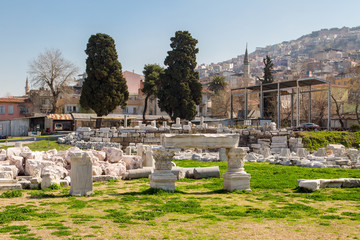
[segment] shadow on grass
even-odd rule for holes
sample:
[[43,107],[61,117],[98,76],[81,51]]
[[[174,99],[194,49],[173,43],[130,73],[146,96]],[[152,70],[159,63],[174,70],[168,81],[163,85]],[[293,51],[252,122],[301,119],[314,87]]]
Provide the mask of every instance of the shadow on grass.
[[162,190],[162,189],[149,188],[143,191],[131,192],[130,192],[111,194],[108,195],[113,196],[136,196],[153,195],[162,196],[160,195],[169,196],[178,194],[189,195],[204,195],[225,194],[251,194],[251,192],[244,190],[241,191],[237,190],[230,192],[226,190],[223,189],[215,190],[207,192],[186,192],[174,189],[176,190],[174,192]]

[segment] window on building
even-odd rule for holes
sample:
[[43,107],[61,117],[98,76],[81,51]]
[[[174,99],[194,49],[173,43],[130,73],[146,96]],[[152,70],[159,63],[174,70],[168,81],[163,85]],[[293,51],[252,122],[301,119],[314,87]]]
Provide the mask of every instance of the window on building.
[[26,106],[22,105],[23,106],[19,106],[19,113],[21,114],[25,114],[29,113],[29,110]]
[[12,105],[11,104],[8,108],[8,114],[13,114],[13,110],[14,110]]
[[0,114],[5,114],[5,106],[0,106]]
[[76,112],[76,106],[73,106],[73,112]]
[[137,114],[137,110],[135,106],[133,109],[133,114]]
[[71,106],[67,106],[66,109],[67,112],[71,112],[72,111],[72,107]]

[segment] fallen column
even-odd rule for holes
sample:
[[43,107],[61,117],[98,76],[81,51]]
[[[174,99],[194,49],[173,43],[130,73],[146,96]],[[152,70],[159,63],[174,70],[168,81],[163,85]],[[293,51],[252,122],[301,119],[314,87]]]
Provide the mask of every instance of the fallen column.
[[216,167],[202,167],[194,168],[194,178],[197,179],[213,177],[216,178],[220,178],[220,171],[218,166],[214,166]]

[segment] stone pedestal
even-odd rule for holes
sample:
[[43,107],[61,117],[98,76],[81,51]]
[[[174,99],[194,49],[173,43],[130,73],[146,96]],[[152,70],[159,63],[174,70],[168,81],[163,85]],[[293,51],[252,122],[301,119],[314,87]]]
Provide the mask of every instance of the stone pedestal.
[[160,189],[173,192],[175,191],[175,182],[177,178],[171,171],[172,165],[171,161],[174,155],[174,152],[165,150],[166,149],[155,149],[153,150],[153,154],[155,161],[155,168],[154,173],[152,173],[149,177],[150,182],[150,186],[151,188]]
[[71,184],[70,195],[75,196],[84,196],[88,195],[93,194],[92,168],[92,163],[88,152],[76,151],[72,151],[74,152],[70,152],[71,160]]
[[246,155],[246,151],[241,148],[234,147],[236,148],[227,149],[228,166],[228,170],[227,172],[223,174],[224,181],[224,185],[223,189],[231,192],[237,190],[244,190],[251,191],[250,186],[250,181],[251,175],[245,172],[244,165],[244,159]]
[[181,126],[180,118],[176,118],[176,123],[174,124],[172,124],[171,128],[174,129],[182,129],[182,124]]

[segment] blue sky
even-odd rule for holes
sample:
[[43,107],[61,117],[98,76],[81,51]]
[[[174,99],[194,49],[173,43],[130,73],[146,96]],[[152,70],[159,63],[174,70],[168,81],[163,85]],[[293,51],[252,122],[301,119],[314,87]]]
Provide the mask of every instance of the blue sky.
[[124,70],[134,71],[141,74],[145,64],[156,63],[162,65],[167,53],[170,49],[170,39],[177,30],[188,30],[198,41],[199,54],[197,56],[197,63],[209,63],[223,61],[244,53],[247,41],[250,53],[259,47],[295,39],[303,35],[323,28],[360,26],[360,1],[356,0],[335,1],[331,0],[303,0],[299,1],[291,0],[254,0],[250,1],[236,0],[127,0],[71,0],[52,1],[46,0],[0,0],[0,96],[13,95],[23,95],[26,77],[28,76],[29,62],[35,58],[46,49],[56,48],[60,50],[65,58],[79,67],[80,73],[85,71],[86,54],[84,52],[88,39],[92,34],[101,33],[107,33],[114,38],[119,58]]

